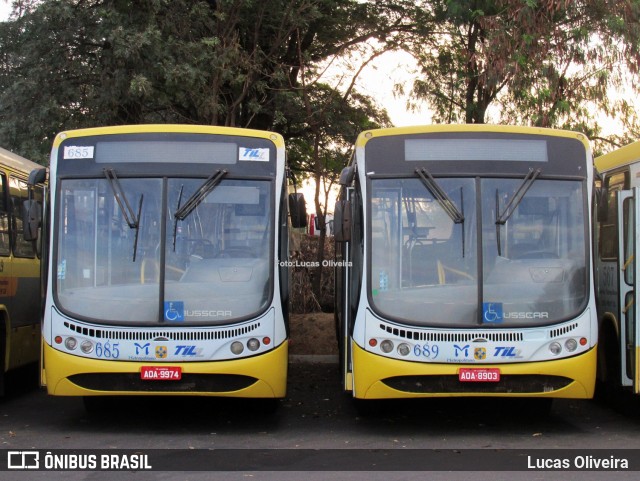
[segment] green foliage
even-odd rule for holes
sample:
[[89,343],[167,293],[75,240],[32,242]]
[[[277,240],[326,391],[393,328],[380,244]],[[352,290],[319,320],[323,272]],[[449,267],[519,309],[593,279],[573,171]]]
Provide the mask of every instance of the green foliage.
[[[339,87],[321,77],[321,68],[335,58],[367,60],[363,45],[374,46],[378,53],[403,47],[414,54],[421,70],[413,85],[413,95],[428,102],[436,122],[501,122],[581,129],[601,136],[600,117],[619,120],[622,129],[607,139],[614,143],[624,142],[640,132],[633,100],[611,97],[611,89],[637,85],[640,55],[640,2],[636,0],[604,1],[510,0],[144,0],[23,0],[11,21],[0,23],[0,144],[45,164],[51,140],[59,130],[99,125],[167,122],[224,125],[281,131],[293,149],[290,158],[294,168],[309,175],[334,178],[349,157],[349,146],[359,131],[389,122],[372,100],[360,96],[352,87]],[[354,65],[343,75],[357,77],[360,66]]]
[[[628,88],[637,81],[640,40],[640,1],[624,0],[612,3],[599,0],[581,0],[573,2],[559,2],[555,0],[488,0],[484,1],[432,0],[426,9],[433,14],[438,27],[433,35],[408,42],[405,47],[415,55],[420,67],[421,77],[414,82],[413,91],[415,97],[426,100],[433,112],[434,121],[480,123],[487,121],[579,129],[598,137],[602,133],[598,122],[605,116],[622,121],[629,134],[640,130],[625,104],[613,98],[612,89]],[[620,134],[612,134],[609,139],[616,144],[620,139]]]
[[[20,3],[25,7],[11,22],[0,23],[0,144],[44,163],[53,137],[60,130],[101,125],[148,123],[193,123],[283,130],[285,134],[295,135],[286,124],[300,125],[301,71],[372,38],[396,39],[394,32],[403,31],[402,15],[385,3],[348,0],[44,0]],[[344,99],[348,107],[351,101],[350,96]]]

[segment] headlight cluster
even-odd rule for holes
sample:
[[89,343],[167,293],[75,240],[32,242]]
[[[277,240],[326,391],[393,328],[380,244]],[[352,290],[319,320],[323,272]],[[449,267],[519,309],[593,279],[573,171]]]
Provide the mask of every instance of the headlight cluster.
[[64,338],[64,340],[62,336],[56,336],[54,340],[55,340],[56,344],[63,344],[66,349],[70,351],[75,351],[79,346],[81,351],[85,354],[89,354],[94,351],[94,343],[89,340],[83,340],[79,343],[75,337],[71,336]]
[[[65,338],[59,335],[54,338],[55,344],[63,344],[68,351],[74,351],[79,347],[81,352],[88,355],[94,351],[95,347],[94,343],[90,340],[83,340],[80,342],[75,337],[71,336]],[[261,339],[253,338],[247,340],[245,344],[239,341],[233,342],[230,347],[231,352],[236,355],[240,355],[244,352],[245,348],[252,352],[258,351],[262,345],[268,346],[272,343],[270,337],[266,336]]]
[[238,355],[242,354],[245,349],[245,345],[248,350],[252,352],[259,350],[261,345],[268,346],[271,342],[271,338],[264,336],[261,341],[256,338],[252,338],[246,341],[246,345],[239,341],[235,341],[231,344],[230,349],[233,354]]
[[579,345],[584,346],[589,342],[583,337],[578,340],[571,338],[567,339],[563,345],[561,342],[555,341],[549,344],[549,348],[550,352],[554,355],[559,355],[565,350],[569,353],[575,352]]
[[[383,353],[387,354],[391,353],[395,349],[395,345],[393,341],[386,339],[380,342],[380,349]],[[403,342],[398,345],[396,350],[399,355],[404,357],[409,355],[412,348],[409,344]],[[378,344],[378,340],[374,338],[369,340],[369,345],[372,347],[376,347]]]

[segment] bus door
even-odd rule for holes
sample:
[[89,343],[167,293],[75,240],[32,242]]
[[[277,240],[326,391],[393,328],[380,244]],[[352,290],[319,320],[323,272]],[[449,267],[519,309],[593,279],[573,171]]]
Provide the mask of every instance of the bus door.
[[637,262],[640,244],[640,201],[640,187],[635,187],[630,190],[618,191],[619,260],[620,264],[619,275],[619,303],[621,307],[619,340],[620,344],[620,359],[621,385],[632,388],[634,393],[640,393],[640,310],[636,305],[638,284],[634,279],[640,279],[640,262]]
[[336,242],[336,258],[337,264],[335,273],[336,279],[336,332],[339,344],[340,366],[344,391],[352,391],[351,347],[350,342],[350,327],[353,323],[351,305],[352,260],[351,251],[351,201],[352,187],[344,187],[343,192],[343,197],[337,201],[334,211],[334,238]]

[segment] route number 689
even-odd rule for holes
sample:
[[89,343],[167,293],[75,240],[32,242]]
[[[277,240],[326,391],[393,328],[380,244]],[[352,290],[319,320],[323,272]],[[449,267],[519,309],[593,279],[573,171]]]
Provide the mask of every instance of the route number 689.
[[438,345],[434,345],[426,344],[422,345],[420,344],[416,344],[413,349],[414,355],[418,357],[422,357],[428,359],[436,359],[439,353],[439,349]]

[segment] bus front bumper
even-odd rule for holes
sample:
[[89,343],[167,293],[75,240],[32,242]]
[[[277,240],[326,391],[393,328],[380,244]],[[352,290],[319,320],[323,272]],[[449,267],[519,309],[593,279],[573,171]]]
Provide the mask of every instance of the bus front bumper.
[[[392,359],[370,353],[353,343],[353,396],[359,399],[377,399],[439,397],[538,397],[586,399],[592,398],[594,393],[597,350],[595,347],[584,353],[573,357],[542,362],[532,362],[497,364],[446,364],[411,362]],[[458,380],[458,373],[461,368],[500,368],[500,382],[462,382]]]
[[[283,398],[286,394],[286,386],[288,362],[288,340],[273,350],[258,356],[227,361],[168,363],[110,361],[93,359],[70,355],[51,348],[48,344],[44,344],[44,366],[43,379],[46,379],[47,390],[50,395],[63,396],[132,395],[180,395],[261,398]],[[181,368],[181,380],[141,380],[141,373],[142,366],[177,366]]]

